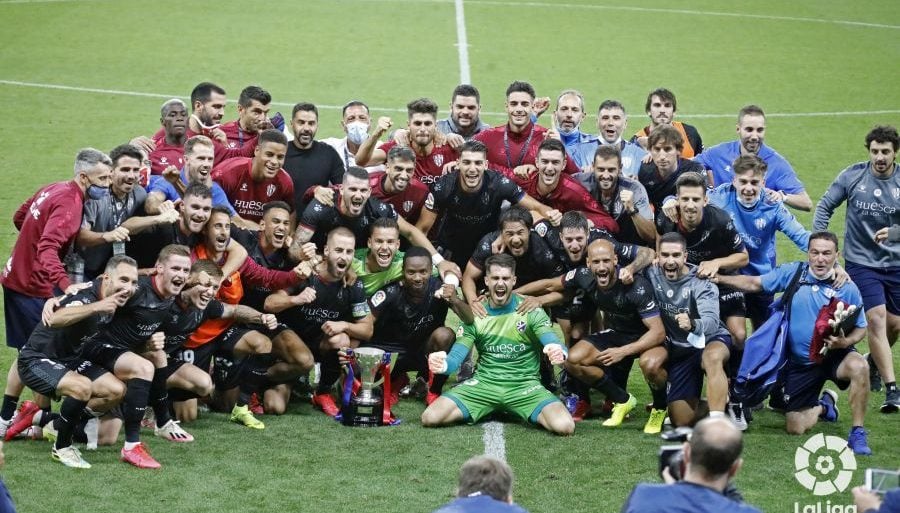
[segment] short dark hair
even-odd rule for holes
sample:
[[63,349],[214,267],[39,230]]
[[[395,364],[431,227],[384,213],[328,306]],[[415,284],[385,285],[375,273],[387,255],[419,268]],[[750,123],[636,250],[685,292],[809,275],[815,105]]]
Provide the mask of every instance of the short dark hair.
[[209,82],[202,82],[195,86],[191,93],[190,100],[192,105],[197,102],[204,103],[209,102],[213,93],[223,95],[227,94],[225,90],[216,84]]
[[255,100],[264,105],[271,103],[271,95],[265,90],[258,86],[252,85],[243,89],[240,94],[238,101],[238,105],[242,107],[249,107],[252,101]]
[[765,118],[765,115],[763,109],[756,105],[752,104],[742,107],[738,114],[738,125],[741,121],[745,116],[760,116]]
[[562,142],[556,139],[552,138],[547,138],[541,142],[538,149],[538,153],[545,150],[552,151],[558,151],[562,153],[564,158],[566,156],[566,152],[565,147]]
[[657,88],[648,94],[645,106],[645,111],[649,113],[652,102],[653,95],[659,97],[661,100],[670,102],[673,107],[673,112],[677,111],[677,104],[675,94],[671,91],[665,88]]
[[[211,208],[209,217],[211,220],[213,216],[217,214],[224,214],[230,219],[232,215],[231,211],[226,207],[222,205],[216,205]],[[207,224],[207,228],[211,225]]]
[[392,147],[387,154],[387,161],[390,162],[395,160],[399,160],[411,162],[415,162],[416,158],[414,151],[410,148],[406,146],[401,146],[397,145]]
[[598,108],[598,112],[604,109],[621,109],[625,114],[625,108],[623,104],[617,100],[607,99],[602,102]]
[[224,277],[222,269],[213,261],[209,259],[199,259],[192,263],[189,274],[198,274],[202,272],[205,272],[214,278],[220,279]]
[[506,95],[507,99],[512,93],[518,92],[522,92],[527,94],[533,99],[537,96],[533,87],[530,83],[522,81],[514,81],[507,87],[506,91]]
[[431,115],[435,117],[437,116],[438,106],[435,102],[428,98],[420,98],[413,100],[406,105],[408,117],[411,117],[415,114],[422,114]]
[[865,140],[867,149],[869,149],[873,141],[880,143],[890,142],[895,152],[900,148],[900,135],[895,127],[888,125],[877,125],[867,135]]
[[657,143],[672,144],[680,153],[684,146],[684,139],[680,132],[677,129],[670,125],[662,125],[654,128],[648,138],[648,148],[654,147]]
[[298,111],[313,112],[318,120],[319,115],[317,107],[313,104],[308,102],[298,102],[293,106],[291,116],[292,120]]
[[137,262],[132,258],[128,256],[123,254],[119,254],[111,257],[107,262],[105,267],[104,272],[107,273],[114,271],[118,266],[123,264],[131,266],[137,268]]
[[342,108],[342,119],[346,114],[347,110],[352,107],[359,106],[364,107],[367,113],[369,112],[369,108],[367,104],[361,101],[357,100],[351,100],[345,104]]
[[201,199],[212,198],[212,193],[211,188],[204,184],[200,182],[191,182],[186,188],[182,197],[186,198],[190,196],[201,198]]
[[138,148],[130,144],[123,144],[114,148],[110,151],[109,156],[113,164],[113,167],[117,166],[120,158],[127,157],[134,158],[140,163],[142,163],[144,156]]
[[359,179],[368,181],[369,176],[367,171],[363,168],[358,166],[349,166],[346,170],[342,178],[342,184],[348,176],[353,177]]
[[706,418],[697,424],[691,435],[689,443],[691,449],[690,454],[690,466],[692,470],[698,471],[705,477],[709,479],[717,478],[728,474],[732,466],[739,458],[743,448],[742,435],[733,425],[727,424],[727,432],[720,432],[715,426],[726,426],[727,419],[717,418]]
[[834,233],[826,230],[814,231],[816,232],[811,233],[809,240],[810,244],[814,240],[819,239],[831,241],[835,245],[835,250],[839,250],[839,244],[837,235]]
[[457,493],[457,497],[466,497],[478,494],[487,495],[498,501],[507,501],[511,498],[514,475],[512,471],[507,464],[497,459],[485,456],[475,456],[464,463],[460,471],[459,481]]
[[467,141],[458,148],[458,155],[461,156],[463,152],[469,152],[482,153],[487,159],[487,148],[485,144],[480,141],[474,139]]
[[405,252],[403,261],[404,267],[407,261],[412,258],[425,258],[430,260],[431,256],[428,250],[419,246],[410,246]]
[[496,266],[510,269],[514,275],[516,271],[516,263],[514,257],[506,253],[496,254],[492,255],[485,260],[484,267],[486,274],[492,266]]
[[563,214],[560,221],[559,229],[560,233],[566,229],[575,229],[582,230],[587,234],[590,230],[590,225],[585,215],[581,211],[573,210]]
[[618,166],[621,170],[622,164],[622,157],[621,152],[617,145],[600,144],[595,151],[592,163],[598,158],[605,158],[603,159],[614,158],[617,160]]
[[502,231],[504,227],[507,223],[522,223],[529,231],[532,227],[532,217],[529,211],[523,207],[516,205],[512,205],[500,214],[498,222],[498,229]]
[[471,85],[467,84],[459,84],[453,91],[451,98],[451,102],[455,101],[456,97],[460,96],[467,97],[475,97],[476,103],[480,104],[480,94],[477,88]]
[[668,232],[660,236],[659,243],[661,245],[664,243],[676,243],[682,246],[683,250],[686,250],[687,244],[686,240],[683,235],[678,232]]
[[697,172],[689,171],[691,172],[686,172],[680,175],[676,181],[676,193],[677,195],[682,187],[702,187],[704,196],[706,193],[707,184],[703,175]]
[[288,141],[284,133],[279,130],[273,128],[264,130],[259,134],[258,138],[258,142],[257,146],[260,146],[265,143],[276,143],[282,145],[287,145]]
[[290,213],[292,209],[289,204],[283,201],[278,200],[265,203],[262,208],[262,212],[263,218],[270,211],[274,209],[281,209],[285,210]]
[[396,219],[389,217],[382,217],[378,218],[372,223],[369,234],[374,233],[375,229],[393,229],[397,231],[399,237],[399,225]]
[[734,175],[743,174],[748,171],[752,171],[754,175],[762,175],[764,176],[767,170],[767,163],[756,155],[740,155],[732,162],[732,167]]

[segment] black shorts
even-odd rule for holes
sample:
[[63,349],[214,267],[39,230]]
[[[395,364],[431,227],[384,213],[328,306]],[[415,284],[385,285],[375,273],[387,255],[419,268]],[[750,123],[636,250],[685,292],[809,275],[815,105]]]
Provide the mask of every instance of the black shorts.
[[41,323],[41,315],[46,298],[34,297],[19,293],[3,286],[6,335],[6,345],[20,350],[25,345],[34,329]]
[[[668,403],[680,400],[692,400],[701,398],[704,377],[704,372],[702,366],[702,356],[704,349],[678,347],[673,349],[670,345],[667,366],[667,399]],[[707,346],[712,343],[722,343],[733,353],[733,347],[731,337],[723,334],[721,337],[708,341]]]
[[568,320],[573,323],[578,322],[588,322],[593,320],[596,316],[597,308],[591,301],[586,298],[575,298],[568,304],[552,306],[550,311],[552,319],[561,319]]
[[744,293],[740,291],[726,287],[719,286],[719,297],[720,319],[724,321],[729,317],[746,317],[746,307]]
[[167,366],[159,369],[155,369],[155,374],[160,374],[164,376],[164,381],[166,381],[186,363],[185,361],[175,358],[171,356],[167,356]]
[[252,327],[241,326],[249,331],[252,330],[258,331],[273,341],[278,335],[291,329],[285,324],[279,322],[274,329],[269,329],[264,326],[257,325]]
[[213,357],[217,355],[232,356],[236,345],[244,335],[254,330],[234,325],[212,340],[200,346],[193,348],[184,348],[174,353],[175,359],[190,363],[209,373]]
[[92,362],[106,369],[110,372],[114,372],[115,364],[118,359],[125,353],[131,352],[129,348],[114,345],[96,340],[89,340],[82,345],[79,356],[84,359]]
[[18,369],[21,381],[31,390],[48,397],[56,397],[59,384],[67,372],[76,372],[94,381],[107,373],[106,369],[94,364],[90,361],[75,357],[63,360],[56,360],[48,358],[44,354],[30,351],[27,348],[20,352],[18,360]]
[[816,406],[819,402],[819,398],[824,384],[829,380],[835,383],[843,391],[849,387],[850,381],[837,379],[837,369],[846,357],[857,349],[851,347],[847,349],[835,350],[829,352],[821,364],[804,365],[795,363],[789,360],[785,366],[783,374],[784,386],[784,395],[786,403],[785,411],[799,411]]
[[[626,334],[610,330],[605,330],[591,334],[582,339],[592,344],[597,350],[601,351],[613,347],[621,347],[631,343],[640,338],[640,335]],[[633,364],[638,356],[632,355],[610,366],[602,366],[602,369],[608,374],[615,384],[624,389],[627,390],[628,377],[631,371]]]

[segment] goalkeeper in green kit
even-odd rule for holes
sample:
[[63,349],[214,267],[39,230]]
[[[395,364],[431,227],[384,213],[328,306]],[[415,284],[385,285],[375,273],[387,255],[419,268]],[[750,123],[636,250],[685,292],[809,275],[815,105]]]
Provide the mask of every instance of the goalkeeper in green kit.
[[474,423],[496,411],[505,411],[537,424],[556,434],[568,435],[574,432],[574,421],[562,402],[540,384],[539,373],[541,351],[547,354],[551,363],[557,366],[566,360],[566,351],[552,327],[551,321],[543,310],[535,309],[523,314],[522,298],[512,294],[515,284],[515,261],[510,255],[500,254],[489,257],[485,262],[485,283],[488,289],[488,298],[483,302],[488,316],[475,319],[474,323],[460,326],[456,340],[449,354],[441,351],[429,354],[428,361],[430,370],[437,374],[449,374],[455,372],[473,346],[477,348],[479,356],[477,369],[473,377],[442,395],[423,412],[421,419],[424,426],[432,427],[462,422]]

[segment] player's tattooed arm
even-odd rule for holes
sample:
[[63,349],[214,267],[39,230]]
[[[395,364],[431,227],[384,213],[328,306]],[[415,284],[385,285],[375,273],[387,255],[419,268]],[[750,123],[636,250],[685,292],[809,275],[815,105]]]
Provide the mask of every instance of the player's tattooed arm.
[[303,249],[303,245],[311,240],[315,232],[302,224],[298,224],[294,234],[292,242],[289,248],[289,256],[292,261],[297,262],[302,260],[304,252]]
[[631,281],[633,281],[633,276],[640,272],[653,262],[656,253],[651,249],[643,246],[638,246],[637,252],[633,261],[628,265],[621,268],[619,278],[624,280],[622,276],[621,271],[627,270],[631,277]]
[[233,305],[224,304],[224,309],[223,318],[229,318],[239,323],[248,324],[257,324],[262,325],[270,329],[277,327],[277,320],[275,315],[260,312],[248,306],[242,305]]

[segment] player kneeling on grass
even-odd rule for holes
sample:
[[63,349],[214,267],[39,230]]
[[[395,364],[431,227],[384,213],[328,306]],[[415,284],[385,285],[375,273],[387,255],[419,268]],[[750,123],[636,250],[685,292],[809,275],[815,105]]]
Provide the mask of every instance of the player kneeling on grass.
[[[44,324],[38,326],[20,352],[18,361],[19,373],[25,385],[37,392],[49,397],[63,397],[59,413],[53,421],[40,410],[12,426],[7,435],[15,434],[13,428],[20,424],[23,429],[35,421],[43,427],[48,438],[56,438],[51,457],[69,467],[91,468],[72,444],[74,432],[84,410],[92,414],[106,411],[123,398],[126,386],[105,369],[77,356],[79,347],[84,339],[96,333],[100,325],[108,321],[117,308],[125,304],[134,294],[138,278],[135,260],[125,256],[115,256],[108,262],[105,273],[84,289],[56,300],[50,299],[49,304],[60,307],[48,315]],[[88,441],[96,448],[96,439]],[[43,419],[37,419],[35,413],[40,413]]]
[[761,276],[715,276],[714,281],[748,292],[772,294],[786,290],[798,268],[802,270],[797,289],[786,308],[790,309],[790,325],[787,338],[788,361],[784,369],[784,395],[786,402],[786,430],[792,434],[804,434],[820,420],[833,422],[838,419],[835,391],[821,389],[827,379],[833,381],[842,389],[849,388],[852,423],[847,445],[858,455],[871,455],[863,425],[869,390],[869,365],[854,347],[866,334],[866,318],[860,314],[850,326],[825,333],[824,346],[820,348],[813,345],[817,321],[821,320],[823,311],[830,317],[829,307],[838,301],[859,309],[863,303],[859,288],[851,281],[838,288],[834,286],[835,271],[834,265],[839,256],[837,236],[831,232],[819,231],[812,234],[809,241],[808,262],[796,262],[784,264]]
[[479,351],[479,364],[473,377],[451,391],[446,392],[423,412],[421,419],[424,426],[433,427],[464,421],[474,423],[495,411],[509,411],[556,434],[567,435],[574,433],[574,421],[562,402],[540,384],[539,373],[541,351],[547,354],[552,364],[559,365],[565,361],[567,353],[553,329],[549,318],[543,310],[536,309],[526,313],[517,312],[522,298],[511,293],[515,285],[515,260],[508,254],[490,256],[485,262],[488,296],[483,305],[488,315],[458,328],[458,335],[449,355],[443,352],[431,353],[428,358],[430,371],[446,375],[456,371],[473,346]]
[[[392,370],[392,374],[405,373],[413,370],[427,373],[428,390],[426,397],[426,404],[432,404],[441,393],[448,375],[432,373],[428,369],[426,354],[448,350],[456,339],[455,333],[444,324],[449,309],[453,310],[463,323],[469,324],[474,322],[473,314],[466,302],[459,298],[454,281],[455,275],[449,274],[446,282],[433,275],[430,254],[423,247],[412,247],[404,254],[401,282],[388,285],[374,294],[369,300],[372,321],[374,328],[371,342],[362,344],[400,354]],[[390,401],[392,406],[398,401],[400,389],[392,387]]]

